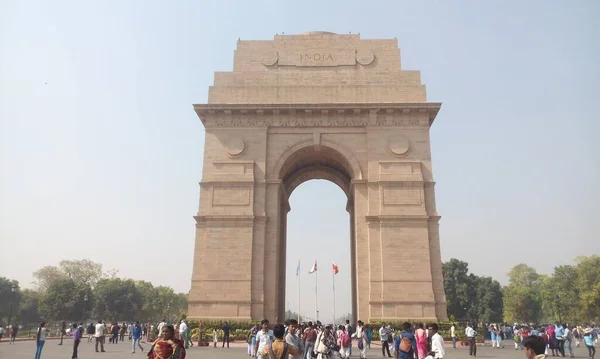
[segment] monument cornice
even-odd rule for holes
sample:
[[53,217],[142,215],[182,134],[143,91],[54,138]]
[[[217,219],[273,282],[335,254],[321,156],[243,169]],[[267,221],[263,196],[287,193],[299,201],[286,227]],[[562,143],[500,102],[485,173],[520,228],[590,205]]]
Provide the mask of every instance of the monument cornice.
[[427,127],[431,126],[441,107],[441,103],[368,103],[314,104],[197,104],[193,106],[196,113],[206,127],[359,127]]

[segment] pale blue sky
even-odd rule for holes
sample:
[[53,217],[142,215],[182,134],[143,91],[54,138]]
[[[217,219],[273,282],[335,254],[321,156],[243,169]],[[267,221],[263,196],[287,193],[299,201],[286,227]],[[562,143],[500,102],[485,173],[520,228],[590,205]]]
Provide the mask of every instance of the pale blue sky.
[[[291,34],[314,30],[361,33],[362,38],[398,38],[404,68],[420,70],[431,101],[444,103],[431,131],[433,155],[443,260],[455,257],[469,262],[472,271],[506,281],[506,271],[522,261],[547,274],[555,265],[570,263],[575,256],[600,253],[600,243],[593,224],[600,209],[600,197],[597,187],[600,177],[597,104],[600,99],[600,1],[64,1],[4,1],[0,5],[0,274],[28,284],[35,269],[67,259],[89,258],[119,270],[120,275],[172,286],[179,291],[189,290],[195,222],[202,165],[203,128],[190,105],[206,102],[214,71],[231,71],[236,39],[271,39],[275,33]],[[302,313],[313,315],[312,285],[306,272],[315,255],[317,243],[331,249],[333,258],[319,258],[323,272],[319,279],[321,317],[331,316],[330,260],[339,262],[337,314],[350,311],[349,288],[348,220],[343,192],[329,182],[309,181],[292,193],[288,240],[288,303],[296,310],[295,265],[299,256],[303,259]],[[164,271],[164,262],[172,262],[173,271]]]

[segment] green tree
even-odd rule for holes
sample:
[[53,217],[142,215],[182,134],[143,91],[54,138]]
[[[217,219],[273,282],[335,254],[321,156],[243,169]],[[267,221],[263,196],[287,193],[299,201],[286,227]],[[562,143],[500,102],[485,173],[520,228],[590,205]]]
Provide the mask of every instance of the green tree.
[[84,301],[85,295],[88,295],[88,304],[91,298],[91,288],[87,285],[82,283],[78,283],[74,280],[70,278],[62,278],[55,280],[49,284],[46,290],[41,296],[39,302],[39,312],[45,320],[57,320],[80,321],[83,313]]
[[475,288],[475,292],[477,304],[477,320],[490,323],[498,323],[503,322],[503,296],[502,287],[499,282],[489,277],[480,277],[476,276],[473,279],[473,284]]
[[43,292],[56,280],[67,278],[71,279],[78,284],[82,284],[93,287],[103,277],[107,276],[102,269],[103,267],[101,263],[97,263],[86,259],[81,260],[64,260],[60,262],[58,266],[46,266],[33,273],[34,281],[39,291]]
[[541,281],[539,274],[535,270],[535,269],[524,264],[519,264],[511,269],[508,274],[509,280],[509,285],[504,288],[504,320],[511,322],[539,322],[542,316],[542,304],[540,291]]
[[135,284],[136,287],[139,292],[142,299],[141,304],[140,315],[140,319],[144,321],[148,321],[155,322],[161,320],[161,315],[158,303],[158,292],[151,282],[144,281],[136,281]]
[[581,295],[577,284],[578,272],[574,266],[566,265],[555,267],[553,276],[541,276],[542,279],[540,287],[540,291],[545,319],[553,321],[560,319],[564,322],[573,322],[583,319],[581,316]]
[[13,285],[18,288],[19,283],[15,280],[10,280],[4,277],[0,277],[0,322],[7,323],[9,315],[11,314],[11,301],[12,303],[12,314],[11,321],[15,323],[16,316],[20,304],[21,298],[21,293],[20,289],[14,292],[12,290]]
[[39,292],[45,292],[49,287],[53,283],[59,280],[66,278],[65,274],[56,266],[45,266],[33,273],[34,282]]
[[468,276],[468,263],[453,258],[443,264],[442,268],[444,280],[444,288],[446,296],[447,310],[448,316],[453,316],[457,319],[467,319],[467,310],[470,305],[469,290],[470,280]]
[[142,296],[136,285],[135,281],[129,279],[112,278],[108,279],[101,279],[94,288],[95,308],[94,313],[100,318],[113,321],[114,320],[120,321],[125,320],[131,321],[140,319],[140,315],[143,307]]
[[596,255],[586,257],[577,257],[575,269],[577,271],[576,286],[578,290],[580,298],[580,307],[582,311],[582,319],[589,320],[591,319],[596,320],[600,319],[600,256]]
[[157,307],[159,311],[158,315],[165,318],[170,321],[179,320],[183,314],[187,312],[187,295],[175,293],[172,288],[164,286],[156,286],[157,294]]
[[40,297],[39,293],[33,290],[27,289],[22,290],[22,296],[19,308],[19,313],[18,315],[19,323],[26,325],[29,324],[33,324],[41,322],[41,316],[39,312],[39,303]]

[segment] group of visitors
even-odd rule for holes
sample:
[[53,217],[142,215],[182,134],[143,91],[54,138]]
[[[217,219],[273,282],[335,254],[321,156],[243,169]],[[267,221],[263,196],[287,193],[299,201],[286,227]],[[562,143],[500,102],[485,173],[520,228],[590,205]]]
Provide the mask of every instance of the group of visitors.
[[[120,326],[116,323],[108,325],[104,322],[100,320],[97,324],[90,324],[85,330],[82,324],[72,324],[72,328],[65,330],[65,325],[63,321],[61,333],[61,341],[57,344],[62,345],[62,333],[68,333],[72,334],[73,340],[73,350],[72,359],[77,359],[79,346],[84,333],[88,335],[88,342],[91,342],[93,337],[95,340],[95,351],[102,353],[107,351],[104,348],[106,336],[109,335],[109,343],[117,344],[119,339],[123,340],[126,333],[132,343],[132,355],[138,347],[143,353],[145,351],[140,342],[144,333],[140,322],[128,325],[124,324]],[[181,323],[175,326],[163,320],[157,327],[160,334],[156,340],[154,340],[149,350],[148,358],[153,359],[161,359],[165,358],[176,359],[185,359],[187,345],[192,345],[189,339],[189,332],[186,321],[182,319]],[[36,332],[36,348],[35,359],[40,359],[42,351],[49,332],[45,322],[42,322]]]
[[[532,334],[529,331],[529,335],[523,338],[520,343],[525,353],[526,358],[531,359],[545,359],[548,354],[548,348],[549,344],[547,340],[541,335]],[[583,335],[584,338],[591,338],[585,340],[587,346],[589,351],[589,358],[592,359],[594,358],[595,352],[594,344],[591,333]],[[564,354],[558,356],[564,356]],[[584,332],[586,331],[584,328]]]
[[579,347],[582,341],[588,350],[589,358],[595,358],[595,345],[597,344],[599,331],[598,327],[586,325],[585,326],[571,325],[564,323],[557,322],[554,324],[550,324],[542,326],[516,325],[513,334],[515,350],[524,349],[523,340],[529,336],[537,336],[541,338],[546,345],[545,354],[547,355],[549,351],[554,356],[564,357],[568,356],[574,359],[573,346]]
[[9,340],[9,344],[13,344],[15,342],[17,334],[20,328],[18,325],[11,325],[9,324],[6,329],[0,323],[0,340],[1,342],[5,335],[7,336]]
[[[347,321],[341,325],[324,325],[320,322],[303,324],[299,324],[297,320],[292,319],[283,324],[278,324],[271,327],[269,321],[265,319],[249,329],[247,334],[248,356],[264,359],[272,358],[272,353],[278,358],[284,358],[279,354],[287,354],[292,359],[332,359],[336,357],[346,359],[352,355],[354,345],[361,359],[367,358],[367,351],[370,347],[372,336],[372,330],[360,320],[355,328]],[[445,356],[444,341],[439,332],[439,327],[435,322],[425,327],[420,323],[415,330],[408,321],[402,325],[401,331],[396,335],[393,329],[384,323],[379,330],[383,356],[391,357],[390,346],[398,359],[441,359]],[[215,329],[215,347],[218,340]]]

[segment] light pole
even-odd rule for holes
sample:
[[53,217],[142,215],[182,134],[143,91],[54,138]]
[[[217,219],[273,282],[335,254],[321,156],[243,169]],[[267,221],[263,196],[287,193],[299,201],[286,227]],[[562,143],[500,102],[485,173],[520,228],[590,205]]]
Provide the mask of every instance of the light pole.
[[18,289],[18,285],[17,284],[13,282],[11,286],[11,297],[9,314],[8,319],[8,325],[11,325],[11,321],[13,306],[13,302],[15,293]]
[[170,322],[170,304],[171,303],[167,304],[167,322]]
[[562,323],[560,311],[560,296],[557,294],[555,297],[557,309],[558,318],[559,324],[560,322],[562,326]]
[[87,303],[88,299],[88,295],[86,294],[83,299],[84,301],[82,313],[81,323],[83,324],[85,313]]

